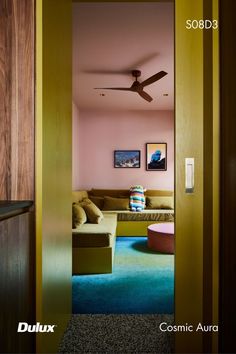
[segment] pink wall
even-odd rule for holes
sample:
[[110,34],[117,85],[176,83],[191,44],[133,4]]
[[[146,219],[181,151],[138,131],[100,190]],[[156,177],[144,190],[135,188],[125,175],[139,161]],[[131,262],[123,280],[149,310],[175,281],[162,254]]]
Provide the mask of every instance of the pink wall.
[[73,103],[72,108],[73,115],[72,126],[72,189],[75,190],[79,189],[79,161],[78,157],[79,145],[79,138],[78,140],[79,132],[79,112],[78,108],[75,103]]
[[[96,111],[80,110],[79,130],[77,136],[73,140],[73,147],[74,163],[77,163],[74,158],[78,155],[79,163],[79,171],[74,172],[74,188],[79,189],[102,188],[128,188],[132,185],[136,184],[140,184],[149,189],[174,189],[174,111]],[[167,171],[146,171],[146,149],[145,142],[167,142]],[[141,168],[137,169],[119,169],[113,167],[113,154],[114,150],[127,150],[141,150]]]

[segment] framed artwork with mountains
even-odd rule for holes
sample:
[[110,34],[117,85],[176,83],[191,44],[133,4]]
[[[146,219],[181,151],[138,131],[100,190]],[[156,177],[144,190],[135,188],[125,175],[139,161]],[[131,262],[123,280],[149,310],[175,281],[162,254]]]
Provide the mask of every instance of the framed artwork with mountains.
[[140,150],[115,150],[114,153],[114,167],[117,168],[140,168],[140,154],[141,156]]

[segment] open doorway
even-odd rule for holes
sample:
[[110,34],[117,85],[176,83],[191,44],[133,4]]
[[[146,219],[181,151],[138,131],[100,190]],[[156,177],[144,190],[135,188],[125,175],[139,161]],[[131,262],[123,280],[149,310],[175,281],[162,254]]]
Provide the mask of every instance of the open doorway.
[[[175,23],[176,123],[175,133],[176,147],[176,198],[175,219],[177,247],[175,257],[175,322],[180,323],[197,323],[203,320],[203,316],[212,317],[211,308],[212,299],[214,295],[214,315],[217,319],[217,229],[218,221],[217,204],[218,196],[217,189],[218,139],[217,90],[218,84],[217,57],[218,49],[217,32],[214,33],[214,44],[211,37],[199,30],[188,31],[184,26],[186,19],[193,15],[197,18],[203,18],[203,1],[197,1],[190,5],[187,0],[176,2]],[[71,181],[69,168],[71,149],[70,123],[71,95],[71,62],[70,58],[71,28],[71,4],[65,0],[60,6],[55,7],[51,1],[44,1],[48,4],[37,12],[38,24],[44,24],[36,28],[39,47],[37,65],[37,127],[37,169],[44,172],[42,178],[51,184],[44,183],[38,178],[36,183],[37,201],[37,231],[39,242],[39,273],[40,271],[41,252],[43,251],[43,273],[39,275],[37,307],[40,315],[49,316],[47,323],[56,323],[57,314],[71,313],[71,296],[70,292],[71,276],[71,237],[71,215],[67,211],[71,210]],[[202,352],[202,334],[186,332],[176,336],[176,347],[178,352],[189,352],[193,349]],[[196,173],[194,194],[187,194],[185,186],[184,164],[185,158],[195,158],[195,169]],[[51,233],[52,227],[47,218],[48,213],[51,217],[54,210],[55,217],[50,220],[67,222],[67,234],[63,223],[55,225],[56,234]],[[216,74],[212,84],[212,70],[205,70],[212,65],[211,50],[212,46],[216,54],[214,64]],[[48,286],[49,276],[56,280],[55,271],[60,275],[61,282]],[[213,93],[214,87],[214,117],[208,108],[213,108],[208,95]],[[213,268],[214,270],[214,292],[208,291],[209,287],[213,290],[212,282]],[[217,16],[217,4],[212,8],[209,1],[210,13],[213,9]],[[60,328],[67,323],[60,315]],[[42,198],[44,203],[44,214],[40,215]],[[45,305],[55,303],[54,312]],[[213,181],[214,191],[206,186]],[[46,339],[43,344],[45,348],[49,347]],[[216,265],[212,268],[212,254]],[[78,148],[75,157],[79,163]],[[68,184],[64,171],[68,171]],[[61,159],[55,159],[55,151]],[[213,240],[215,244],[214,249],[210,245]],[[49,260],[52,267],[45,266]],[[213,194],[213,199],[209,198],[209,193]],[[44,226],[42,235],[41,220]],[[214,135],[211,129],[213,121]],[[57,297],[63,301],[54,301]],[[149,174],[160,174],[153,171]],[[43,102],[41,95],[43,86]],[[141,156],[145,156],[141,148]],[[45,289],[41,296],[41,288]],[[93,168],[90,174],[95,174]],[[54,208],[55,204],[61,208]],[[59,217],[57,209],[61,211]],[[57,75],[62,72],[66,75]],[[42,64],[44,69],[42,77]],[[53,201],[53,206],[48,201]],[[43,43],[39,42],[43,37]],[[207,229],[210,224],[211,230]],[[213,141],[214,147],[212,156]],[[43,135],[41,130],[43,125]]]
[[[174,242],[173,238],[174,204],[174,3],[118,3],[105,3],[73,3],[73,178],[74,202],[78,203],[73,208],[74,215],[73,246],[73,314],[174,314]],[[94,210],[88,204],[92,203]]]
[[[184,24],[187,18],[204,18],[205,10],[218,19],[218,2],[212,2],[194,1],[190,5],[188,0],[182,0],[175,3],[175,89],[176,125],[175,129],[176,151],[175,157],[176,165],[175,216],[176,238],[175,269],[175,323],[187,323],[212,322],[213,316],[217,322],[218,308],[218,294],[217,281],[219,206],[218,180],[219,152],[218,90],[219,86],[218,55],[218,32],[214,30],[212,38],[208,31],[196,30],[187,30]],[[71,172],[70,168],[71,148],[71,16],[71,3],[66,0],[58,2],[57,6],[51,1],[37,2],[37,34],[36,38],[37,50],[36,70],[37,84],[36,124],[37,128],[36,161],[37,177],[36,181],[37,287],[37,321],[44,317],[45,323],[60,323],[60,331],[65,327],[67,320],[63,314],[71,314]],[[203,334],[193,332],[176,334],[176,352],[202,351]],[[194,194],[187,194],[185,186],[185,158],[195,158],[195,177]],[[58,340],[61,332],[57,331],[49,344],[48,337],[39,336],[45,352],[49,352]],[[215,347],[217,347],[217,336],[215,336]],[[212,64],[215,72],[212,78]],[[212,48],[214,53],[214,61],[212,55]]]

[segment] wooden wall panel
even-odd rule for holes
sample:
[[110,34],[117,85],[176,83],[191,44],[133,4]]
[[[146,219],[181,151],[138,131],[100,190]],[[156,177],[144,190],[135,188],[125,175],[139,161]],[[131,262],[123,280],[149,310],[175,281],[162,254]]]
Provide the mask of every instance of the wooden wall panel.
[[35,336],[31,333],[23,333],[17,334],[18,322],[35,323],[35,249],[34,228],[34,214],[29,212],[0,221],[0,277],[1,281],[0,294],[1,322],[0,331],[0,352],[5,353],[30,353],[34,352],[35,344]]
[[1,0],[0,5],[0,137],[1,141],[0,150],[0,199],[14,199],[21,200],[25,199],[34,200],[34,0]]
[[8,188],[10,176],[9,175],[10,149],[10,119],[9,115],[10,99],[10,91],[6,88],[10,86],[10,58],[11,36],[11,26],[9,26],[9,13],[11,13],[11,7],[5,2],[1,1],[0,4],[0,142],[1,140],[0,149],[0,198],[5,200],[8,196]]

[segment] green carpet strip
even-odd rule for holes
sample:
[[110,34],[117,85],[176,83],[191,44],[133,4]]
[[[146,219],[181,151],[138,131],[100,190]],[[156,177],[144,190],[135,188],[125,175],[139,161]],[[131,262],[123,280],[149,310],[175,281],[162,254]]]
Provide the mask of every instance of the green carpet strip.
[[107,274],[85,275],[73,276],[73,314],[170,314],[174,312],[174,256],[151,251],[147,247],[147,237],[117,237],[113,274]]

